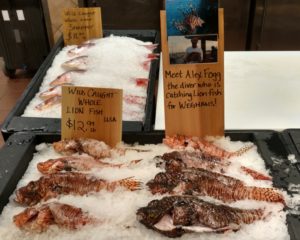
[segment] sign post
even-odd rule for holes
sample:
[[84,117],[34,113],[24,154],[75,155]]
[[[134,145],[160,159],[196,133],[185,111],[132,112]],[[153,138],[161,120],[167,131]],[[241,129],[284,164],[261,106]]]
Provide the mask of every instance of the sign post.
[[218,39],[217,62],[211,63],[183,64],[170,64],[166,19],[166,11],[161,11],[160,15],[161,21],[161,31],[163,59],[164,98],[165,112],[165,128],[167,136],[172,136],[176,134],[191,136],[203,137],[208,135],[215,136],[220,136],[224,135],[224,32],[223,9],[218,9],[219,18],[219,22],[218,26],[219,30]]
[[116,89],[94,88],[87,87],[67,86],[62,86],[62,127],[61,125],[62,133],[62,139],[79,138],[91,138],[100,140],[113,147],[122,140],[122,89]]

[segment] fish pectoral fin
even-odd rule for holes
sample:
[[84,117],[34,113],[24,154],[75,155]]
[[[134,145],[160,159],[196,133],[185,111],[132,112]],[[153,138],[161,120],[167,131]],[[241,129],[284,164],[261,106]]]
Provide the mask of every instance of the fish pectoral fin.
[[155,228],[161,231],[171,231],[175,229],[177,227],[173,224],[173,220],[171,216],[167,214],[163,216],[159,222],[154,225],[154,229]]
[[201,225],[197,226],[182,226],[181,228],[185,230],[185,231],[194,232],[202,233],[205,232],[213,232],[217,231],[215,229],[203,226],[199,226]]

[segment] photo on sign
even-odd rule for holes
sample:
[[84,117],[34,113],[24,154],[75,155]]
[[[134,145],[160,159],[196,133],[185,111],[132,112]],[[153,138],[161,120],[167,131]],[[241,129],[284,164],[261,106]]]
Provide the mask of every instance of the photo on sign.
[[166,0],[167,31],[170,60],[170,64],[190,64],[212,62],[217,62],[218,48],[218,0]]

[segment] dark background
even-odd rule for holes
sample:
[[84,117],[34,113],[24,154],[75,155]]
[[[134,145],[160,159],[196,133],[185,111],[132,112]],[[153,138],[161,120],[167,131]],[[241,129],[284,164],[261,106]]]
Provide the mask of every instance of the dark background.
[[[225,36],[225,50],[300,50],[300,0],[220,0],[220,6],[224,8]],[[160,29],[159,10],[164,9],[164,0],[79,0],[80,6],[100,6],[102,9],[103,27],[107,29],[154,29]]]

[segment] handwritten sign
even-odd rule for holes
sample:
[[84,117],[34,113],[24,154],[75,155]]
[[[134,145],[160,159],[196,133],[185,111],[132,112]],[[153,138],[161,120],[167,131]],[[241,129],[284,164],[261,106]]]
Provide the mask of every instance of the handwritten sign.
[[103,36],[102,30],[101,9],[99,8],[68,8],[63,10],[63,31],[64,41],[66,45],[80,44],[83,42],[93,38],[99,38]]
[[62,86],[62,139],[79,138],[79,137],[92,138],[104,141],[104,142],[113,147],[121,141],[122,133],[122,89],[116,89],[94,88],[70,86]]
[[166,135],[171,136],[178,134],[189,136],[203,137],[208,135],[217,136],[224,135],[224,43],[223,20],[223,11],[219,9],[219,28],[218,51],[218,61],[214,63],[186,64],[170,64],[169,51],[166,30],[166,11],[161,11],[162,48],[163,54],[163,67],[164,89],[165,119],[165,125]]

